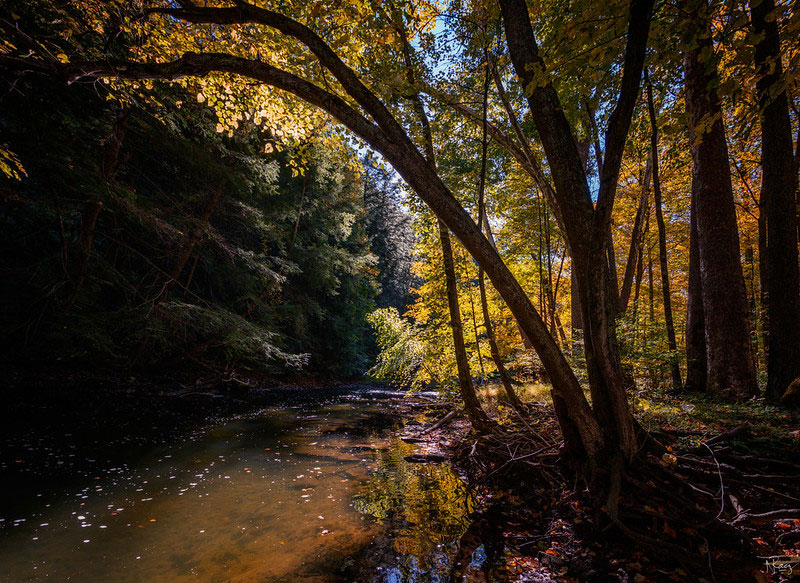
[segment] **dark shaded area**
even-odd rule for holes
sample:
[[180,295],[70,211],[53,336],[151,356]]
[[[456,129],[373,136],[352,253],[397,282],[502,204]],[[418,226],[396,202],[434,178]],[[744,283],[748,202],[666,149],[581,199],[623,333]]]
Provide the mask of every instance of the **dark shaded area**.
[[[19,510],[19,500],[29,496],[32,487],[42,488],[45,483],[56,490],[91,477],[99,469],[127,463],[132,465],[155,447],[172,442],[202,426],[233,415],[249,413],[265,407],[284,407],[326,403],[354,392],[374,390],[374,386],[339,384],[321,386],[243,387],[237,384],[210,386],[186,378],[181,382],[169,377],[135,376],[121,377],[113,373],[57,372],[36,375],[5,370],[4,396],[6,404],[0,412],[0,478],[3,484],[3,495],[0,501],[0,514],[5,515],[9,509]],[[388,409],[386,414],[366,419],[362,435],[388,428],[394,422]],[[20,498],[15,493],[26,494]]]
[[[214,115],[173,88],[161,87],[163,107],[123,108],[90,87],[69,87],[37,77],[15,82],[15,90],[2,94],[0,128],[28,174],[19,180],[0,178],[0,257],[0,294],[4,298],[0,339],[8,363],[64,362],[111,363],[131,368],[156,365],[164,370],[195,364],[219,370],[231,366],[263,368],[277,375],[302,368],[309,373],[340,377],[359,375],[369,367],[374,350],[364,316],[373,309],[378,279],[385,280],[382,293],[400,306],[407,301],[409,241],[392,242],[390,224],[366,233],[362,218],[390,213],[392,224],[407,221],[397,208],[364,201],[362,189],[383,201],[379,185],[364,186],[361,176],[345,168],[341,155],[316,144],[306,144],[307,169],[298,176],[292,149],[265,154],[262,145],[273,138],[255,126],[233,138],[216,133]],[[108,156],[116,158],[113,171],[108,172]],[[378,258],[378,269],[372,268],[373,252]],[[372,218],[368,226],[389,219]]]

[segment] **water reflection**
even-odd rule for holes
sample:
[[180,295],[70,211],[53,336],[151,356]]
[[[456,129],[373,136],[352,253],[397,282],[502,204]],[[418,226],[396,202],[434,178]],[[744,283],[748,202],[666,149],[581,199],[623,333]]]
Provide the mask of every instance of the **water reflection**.
[[455,550],[455,543],[467,527],[467,516],[470,510],[463,483],[446,465],[424,465],[409,463],[404,458],[414,452],[415,447],[393,438],[389,447],[378,454],[377,467],[371,472],[369,480],[360,486],[354,499],[357,510],[374,518],[389,531],[390,548],[379,548],[380,556],[371,558],[386,572],[372,580],[399,583],[422,581],[446,581],[451,558]]
[[348,581],[391,583],[446,581],[456,542],[466,527],[467,506],[462,482],[445,466],[412,464],[403,459],[415,449],[393,436],[384,399],[360,393],[321,405],[271,409],[208,426],[172,443],[156,447],[144,457],[117,463],[91,476],[80,488],[58,489],[41,477],[46,496],[35,497],[35,489],[15,494],[20,504],[4,504],[0,524],[0,581],[113,581],[117,582],[200,581],[322,583]]

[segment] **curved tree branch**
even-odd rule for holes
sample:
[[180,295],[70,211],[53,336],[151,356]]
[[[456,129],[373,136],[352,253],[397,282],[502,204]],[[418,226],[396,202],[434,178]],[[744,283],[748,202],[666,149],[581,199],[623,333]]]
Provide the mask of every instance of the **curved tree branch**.
[[[379,124],[372,123],[341,98],[297,76],[257,60],[251,60],[223,53],[190,53],[176,60],[164,63],[63,63],[30,59],[8,59],[0,54],[0,60],[20,70],[36,71],[59,76],[70,82],[86,77],[111,77],[131,79],[175,79],[188,76],[204,76],[216,71],[242,76],[286,91],[327,112],[382,154],[464,246],[483,268],[533,344],[553,382],[554,390],[565,402],[568,418],[580,435],[585,454],[591,458],[604,447],[603,433],[591,409],[574,372],[525,292],[483,233],[441,180],[439,175],[376,96],[365,98],[361,93],[370,91],[356,78],[352,70],[338,72],[337,79],[356,82],[341,83],[349,96],[359,102]],[[337,57],[331,66],[347,68]],[[325,56],[333,52],[328,48],[319,52]],[[379,108],[372,106],[377,101]]]
[[150,13],[163,14],[187,22],[198,24],[218,24],[222,25],[241,24],[259,24],[273,28],[290,37],[299,41],[311,51],[325,68],[329,70],[350,96],[387,132],[402,131],[402,128],[383,103],[366,87],[353,70],[344,63],[341,59],[319,35],[307,26],[280,13],[258,7],[242,0],[234,0],[236,6],[222,8],[191,6],[180,8],[153,8]]

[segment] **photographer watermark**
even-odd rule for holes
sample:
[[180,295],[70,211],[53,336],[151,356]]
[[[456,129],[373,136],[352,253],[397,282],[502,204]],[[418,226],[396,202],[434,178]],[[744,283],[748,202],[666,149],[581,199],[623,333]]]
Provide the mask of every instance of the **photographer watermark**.
[[777,555],[779,556],[762,557],[770,574],[777,574],[785,576],[796,575],[800,575],[800,556],[784,555]]

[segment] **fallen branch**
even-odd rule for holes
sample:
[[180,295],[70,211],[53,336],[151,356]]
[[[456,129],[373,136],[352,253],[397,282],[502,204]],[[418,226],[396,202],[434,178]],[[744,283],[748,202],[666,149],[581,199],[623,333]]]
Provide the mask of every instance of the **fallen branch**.
[[732,524],[750,523],[751,524],[761,524],[777,520],[787,520],[800,519],[800,509],[796,508],[794,509],[782,509],[756,514],[749,514],[745,513],[739,515],[733,520]]
[[420,435],[425,435],[432,432],[441,427],[452,420],[456,416],[457,410],[453,409],[433,425],[423,431]]
[[742,425],[743,426],[738,426],[730,430],[724,432],[703,442],[707,446],[713,445],[726,442],[747,433],[749,430],[748,426]]

